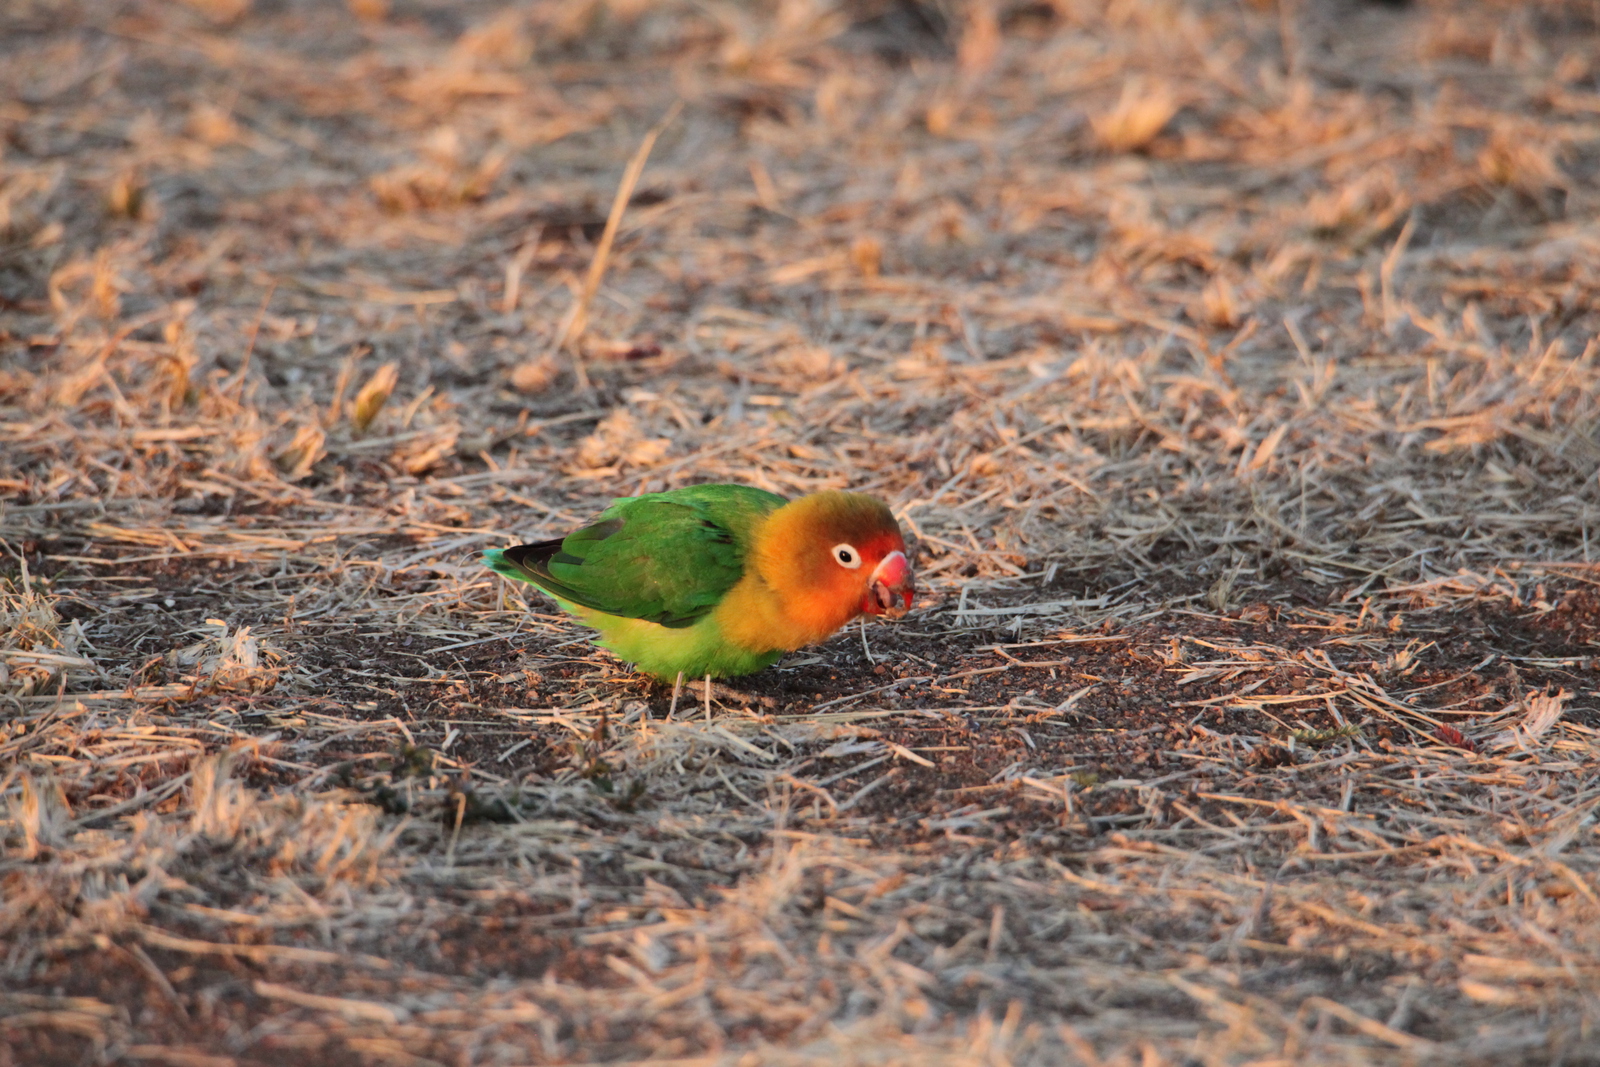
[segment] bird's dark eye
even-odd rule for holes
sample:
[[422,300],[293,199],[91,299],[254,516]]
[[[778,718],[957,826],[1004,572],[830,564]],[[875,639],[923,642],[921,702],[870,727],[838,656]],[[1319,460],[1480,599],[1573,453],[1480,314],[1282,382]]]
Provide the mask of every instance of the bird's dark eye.
[[848,569],[858,569],[861,564],[861,557],[859,551],[849,544],[842,543],[833,547],[831,551],[833,557],[838,564]]

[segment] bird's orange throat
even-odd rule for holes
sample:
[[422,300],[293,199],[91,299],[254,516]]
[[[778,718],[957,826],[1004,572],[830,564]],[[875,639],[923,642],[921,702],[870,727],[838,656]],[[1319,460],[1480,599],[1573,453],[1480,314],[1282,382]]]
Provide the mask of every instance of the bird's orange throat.
[[792,650],[824,640],[853,618],[857,611],[856,604],[813,593],[780,596],[755,569],[750,569],[714,610],[714,617],[727,639],[742,647],[754,650],[777,649]]

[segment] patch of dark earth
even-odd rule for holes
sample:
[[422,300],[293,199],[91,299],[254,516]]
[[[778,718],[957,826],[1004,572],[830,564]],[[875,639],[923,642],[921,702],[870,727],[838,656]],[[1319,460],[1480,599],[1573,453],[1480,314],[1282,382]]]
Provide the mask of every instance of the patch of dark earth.
[[[1190,772],[1173,790],[1204,793],[1217,775],[1173,758],[1173,753],[1248,736],[1246,760],[1256,772],[1230,782],[1231,789],[1308,796],[1291,765],[1328,758],[1340,745],[1430,742],[1424,730],[1381,718],[1343,719],[1315,699],[1271,713],[1219,703],[1249,684],[1261,694],[1331,694],[1328,675],[1292,661],[1235,664],[1236,675],[1181,681],[1193,662],[1228,659],[1230,646],[1268,645],[1295,653],[1319,647],[1336,669],[1369,677],[1399,699],[1416,692],[1435,717],[1470,730],[1476,716],[1506,705],[1531,688],[1576,692],[1566,717],[1587,726],[1600,726],[1593,698],[1600,637],[1600,595],[1590,583],[1547,581],[1533,607],[1487,598],[1454,610],[1366,616],[1359,627],[1340,617],[1285,606],[1286,593],[1219,612],[1170,612],[1151,622],[1102,627],[1093,643],[974,651],[986,645],[1024,645],[1007,630],[942,632],[932,628],[940,616],[869,628],[870,662],[854,627],[802,658],[822,661],[734,680],[755,701],[744,712],[780,721],[832,702],[841,713],[862,705],[906,715],[860,720],[888,740],[924,754],[935,766],[879,767],[835,781],[833,795],[847,797],[890,769],[896,773],[854,809],[903,828],[1020,788],[997,780],[1018,766],[1077,775],[1085,785],[1122,778],[1149,780]],[[434,772],[434,754],[453,733],[449,763],[483,768],[512,783],[535,785],[576,765],[605,801],[624,814],[627,783],[600,768],[607,739],[492,720],[496,707],[587,707],[637,699],[662,719],[671,705],[671,689],[630,672],[587,644],[575,625],[575,639],[552,658],[503,638],[435,654],[436,638],[304,628],[288,636],[298,665],[316,675],[316,697],[297,705],[356,720],[405,722],[416,744],[377,754],[358,742],[329,744],[317,753],[328,784],[354,787],[391,812],[409,811],[396,782]],[[284,697],[229,696],[202,705],[235,717],[239,728],[294,740],[300,731],[272,708]],[[463,822],[506,821],[522,813],[518,789],[480,789],[453,803]],[[1086,826],[1106,830],[1141,814],[1135,793],[1125,790],[1084,795]],[[193,572],[173,564],[148,569],[174,593],[198,598]],[[293,778],[263,761],[245,759],[240,770],[259,788],[283,787]],[[1000,832],[1050,817],[1034,805],[995,825]],[[698,700],[685,692],[677,714],[698,715]],[[138,647],[148,643],[151,624],[142,619]],[[629,802],[643,810],[653,805],[647,792]]]
[[[596,989],[629,984],[604,962],[609,955],[629,959],[627,952],[581,948],[560,939],[530,944],[519,928],[462,917],[400,935],[415,935],[410,944],[374,943],[371,948],[391,948],[392,969],[262,963],[226,956],[196,957],[155,946],[147,948],[113,942],[98,948],[57,951],[39,965],[28,984],[0,980],[0,991],[59,997],[87,997],[118,1006],[137,1046],[166,1046],[195,1056],[226,1051],[240,1067],[274,1067],[287,1057],[302,1067],[366,1067],[372,1059],[341,1039],[339,1024],[295,1023],[282,1002],[259,994],[256,983],[285,984],[305,994],[379,1001],[404,994],[473,992],[486,980],[550,975]],[[593,1020],[580,1029],[571,1021],[557,1017],[551,1034],[528,1033],[524,1039],[556,1062],[579,1052],[598,1062],[638,1056],[640,1038],[674,1053],[705,1051],[709,1039],[693,1016],[679,1023],[669,1014],[656,1017],[647,1036],[633,1019]],[[0,1065],[7,1067],[73,1067],[105,1060],[95,1040],[63,1029],[10,1027],[0,1034]],[[456,1026],[408,1027],[407,1052],[426,1060],[456,1063],[459,1043],[475,1024],[469,1019]],[[793,1020],[741,1024],[720,1035],[723,1040],[744,1043],[781,1041],[794,1026]],[[460,976],[414,964],[419,959],[448,965],[458,959]],[[167,979],[159,984],[133,950],[137,947]],[[525,973],[539,960],[548,965],[535,974]],[[558,1043],[553,1050],[543,1043],[548,1035]],[[518,1035],[503,1030],[502,1038],[516,1040]]]
[[[773,720],[807,712],[816,699],[794,701],[796,693],[849,694],[883,686],[885,677],[919,679],[928,659],[947,672],[994,670],[965,680],[961,698],[992,710],[950,709],[949,693],[929,694],[924,683],[909,681],[904,691],[873,693],[873,705],[908,712],[904,717],[865,720],[883,738],[932,757],[933,768],[902,765],[854,810],[873,821],[880,844],[926,839],[931,821],[962,809],[1007,807],[1022,785],[996,779],[1021,766],[1072,773],[1086,786],[1115,779],[1168,779],[1172,793],[1213,816],[1219,809],[1196,795],[1221,788],[1265,798],[1295,798],[1334,805],[1342,783],[1333,776],[1303,776],[1294,765],[1329,760],[1357,744],[1440,743],[1422,731],[1383,718],[1342,719],[1320,703],[1275,717],[1253,709],[1210,707],[1205,702],[1238,690],[1214,679],[1184,687],[1174,676],[1187,668],[1174,658],[1174,648],[1196,639],[1227,646],[1266,644],[1291,650],[1321,646],[1339,670],[1374,675],[1397,696],[1424,690],[1435,717],[1472,726],[1472,713],[1497,709],[1528,688],[1570,687],[1590,696],[1596,675],[1590,656],[1600,602],[1584,586],[1554,595],[1554,608],[1527,613],[1494,601],[1391,631],[1387,625],[1341,631],[1246,607],[1236,617],[1196,615],[1116,630],[1103,645],[1072,646],[1070,655],[1040,649],[1060,666],[1036,674],[992,654],[973,656],[971,634],[954,638],[903,631],[873,638],[883,662],[869,664],[848,636],[822,650],[828,662],[741,680],[751,695],[783,701]],[[415,729],[460,730],[455,755],[469,764],[503,750],[504,737],[475,734],[470,716],[508,696],[537,707],[607,692],[643,700],[664,717],[670,690],[590,662],[570,662],[527,675],[544,688],[504,689],[479,677],[459,700],[434,696],[428,710],[445,717]],[[973,838],[1052,834],[1066,848],[1076,834],[1096,835],[1151,817],[1134,791],[1083,793],[1078,829],[1062,829],[1058,810],[1027,802],[969,832]],[[529,744],[506,771],[531,784],[603,752],[604,737],[595,738],[590,753],[566,731],[553,739],[528,730]],[[1265,663],[1248,675],[1263,693],[1334,691],[1296,663]],[[464,821],[502,820],[523,803],[516,793],[474,792]],[[1213,764],[1208,771],[1182,760],[1182,751],[1215,752],[1219,743],[1244,760],[1244,774]],[[1434,635],[1433,663],[1384,672],[1395,653]],[[886,772],[881,765],[833,783],[834,795],[846,797]],[[1576,704],[1566,714],[1581,723],[1596,722],[1595,708]],[[1068,718],[1053,709],[1088,686]],[[1517,665],[1517,659],[1573,660],[1568,666]],[[524,661],[495,661],[492,649],[485,677]],[[617,807],[613,785],[593,781],[598,795]],[[895,655],[903,646],[919,657],[909,667]],[[1256,742],[1237,752],[1230,741],[1242,735]],[[648,791],[636,800],[641,812],[654,806]],[[1374,798],[1357,793],[1356,806]]]

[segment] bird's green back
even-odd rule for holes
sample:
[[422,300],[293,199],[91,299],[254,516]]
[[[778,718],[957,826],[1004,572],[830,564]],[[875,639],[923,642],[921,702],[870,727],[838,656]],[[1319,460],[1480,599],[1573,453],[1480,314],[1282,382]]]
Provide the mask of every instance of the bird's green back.
[[745,486],[711,484],[614,500],[595,522],[557,540],[485,553],[486,563],[500,574],[535,584],[557,598],[612,616],[644,620],[668,627],[690,626],[714,607],[741,577],[752,533],[762,518],[787,501],[775,494]]

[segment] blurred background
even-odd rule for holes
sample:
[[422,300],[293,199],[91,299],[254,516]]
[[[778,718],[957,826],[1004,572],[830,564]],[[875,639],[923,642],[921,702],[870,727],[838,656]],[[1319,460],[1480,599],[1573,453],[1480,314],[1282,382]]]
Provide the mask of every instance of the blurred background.
[[[1003,576],[1042,556],[1147,575],[1177,555],[1184,575],[1263,565],[1284,537],[1258,504],[1291,509],[1295,536],[1391,562],[1433,536],[1443,566],[1480,530],[1455,503],[1419,504],[1473,466],[1479,490],[1547,517],[1534,525],[1503,517],[1480,531],[1497,546],[1584,554],[1588,519],[1549,502],[1576,489],[1600,455],[1588,432],[1597,104],[1594,12],[1584,3],[1094,0],[781,0],[771,3],[580,0],[530,4],[196,0],[185,3],[17,3],[4,10],[4,154],[0,161],[6,493],[33,505],[85,499],[147,515],[245,513],[268,502],[333,501],[450,525],[482,520],[488,501],[520,532],[609,495],[714,477],[790,492],[846,483],[883,492],[920,529],[933,573]],[[595,281],[589,278],[626,164],[665,117]],[[102,468],[92,454],[136,423],[142,446]],[[458,497],[424,483],[476,472],[485,477]],[[1242,508],[1238,530],[1213,538],[1218,509]]]

